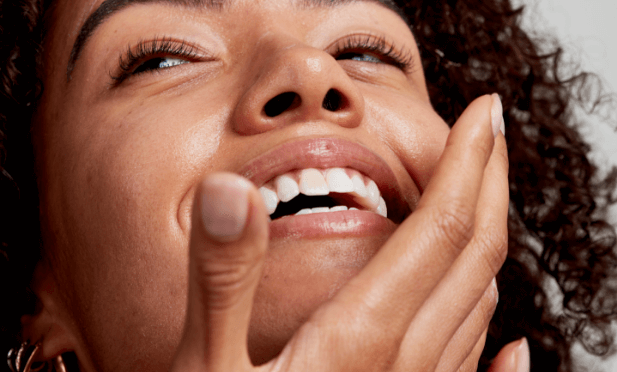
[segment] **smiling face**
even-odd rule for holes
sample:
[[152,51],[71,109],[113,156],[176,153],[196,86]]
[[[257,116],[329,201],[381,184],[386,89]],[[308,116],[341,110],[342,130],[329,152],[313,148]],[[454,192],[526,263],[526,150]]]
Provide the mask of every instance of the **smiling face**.
[[[46,47],[44,81],[45,89],[33,129],[41,198],[42,234],[67,318],[71,319],[79,362],[105,370],[167,370],[181,334],[187,295],[188,250],[192,203],[199,180],[214,170],[239,173],[252,180],[276,211],[271,224],[271,239],[264,274],[255,301],[249,344],[254,361],[262,361],[274,355],[309,314],[366,264],[405,216],[413,211],[443,148],[449,129],[430,106],[418,52],[411,31],[396,13],[377,1],[341,1],[326,5],[316,1],[233,1],[217,7],[157,1],[137,1],[115,11],[90,32],[76,56],[68,81],[67,70],[80,27],[104,1],[59,0]],[[291,215],[301,209],[324,205],[356,206],[359,210]],[[302,194],[330,195],[296,198],[283,205],[276,202],[294,197],[296,185]]]

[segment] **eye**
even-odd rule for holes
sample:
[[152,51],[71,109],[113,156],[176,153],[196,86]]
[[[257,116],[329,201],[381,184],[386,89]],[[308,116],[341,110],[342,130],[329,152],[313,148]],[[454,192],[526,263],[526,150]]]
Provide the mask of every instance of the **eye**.
[[345,59],[364,62],[380,63],[384,63],[380,58],[372,53],[349,52],[348,53],[344,53],[336,57],[337,60],[347,60]]
[[149,71],[156,70],[173,67],[179,65],[189,63],[189,61],[180,58],[170,57],[158,57],[149,60],[143,63],[133,70],[132,74],[137,74]]
[[198,48],[186,42],[174,40],[170,38],[165,38],[148,41],[141,41],[135,46],[129,46],[123,54],[119,57],[117,72],[111,76],[116,85],[121,83],[128,78],[147,73],[153,73],[164,69],[168,69],[195,61],[212,58],[204,57]]
[[410,72],[413,66],[413,62],[412,53],[407,50],[395,47],[393,43],[389,41],[384,36],[360,34],[356,34],[340,39],[331,46],[332,54],[337,60],[349,60],[361,62],[390,65],[397,67],[406,73]]

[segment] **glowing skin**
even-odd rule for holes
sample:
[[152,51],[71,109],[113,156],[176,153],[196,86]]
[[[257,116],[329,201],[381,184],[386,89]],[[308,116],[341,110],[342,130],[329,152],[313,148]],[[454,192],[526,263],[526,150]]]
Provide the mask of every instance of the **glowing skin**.
[[[76,31],[101,1],[59,0],[45,52],[45,89],[34,128],[44,245],[48,261],[39,268],[42,288],[53,281],[55,304],[71,335],[58,349],[75,349],[85,369],[96,366],[104,370],[167,370],[182,333],[187,294],[188,250],[192,207],[197,185],[208,172],[223,171],[243,174],[258,186],[291,169],[272,169],[272,162],[258,162],[285,145],[300,149],[292,157],[305,159],[297,168],[354,168],[389,187],[381,188],[390,213],[398,208],[401,219],[414,210],[444,147],[450,129],[431,107],[416,44],[410,31],[398,14],[374,2],[353,2],[333,7],[302,8],[289,1],[238,1],[223,10],[197,10],[161,4],[133,5],[114,15],[98,28],[83,50],[68,83],[65,72]],[[248,345],[255,360],[266,360],[275,354],[310,313],[362,268],[400,224],[368,212],[348,211],[299,217],[296,223],[280,223],[270,242],[263,277],[256,296]],[[185,41],[199,51],[191,63],[180,63],[172,56],[163,62],[173,67],[128,77],[119,83],[110,77],[119,73],[118,60],[129,45],[162,37]],[[413,66],[406,72],[375,53],[352,49],[357,55],[337,61],[333,44],[354,35],[381,35],[402,54],[409,53]],[[263,108],[273,97],[286,92],[295,92],[301,99],[276,117],[265,116]],[[323,109],[324,96],[333,88],[344,102],[339,110]],[[325,142],[343,145],[325,148],[335,155],[310,158],[311,148]],[[324,225],[344,215],[348,225],[328,230]],[[370,170],[375,158],[383,168]],[[335,150],[342,147],[350,149],[342,154]],[[358,169],[363,161],[368,170]]]

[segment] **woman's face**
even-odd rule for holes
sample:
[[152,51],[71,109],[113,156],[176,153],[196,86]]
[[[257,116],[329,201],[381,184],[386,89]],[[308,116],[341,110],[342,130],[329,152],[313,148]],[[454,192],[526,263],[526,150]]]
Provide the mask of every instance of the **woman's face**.
[[[374,180],[388,206],[388,220],[374,212],[378,206],[350,193],[333,194],[336,204],[354,204],[362,210],[290,216],[272,220],[268,258],[255,300],[249,344],[254,361],[261,361],[275,354],[309,314],[366,264],[404,217],[413,211],[442,150],[449,130],[430,105],[415,39],[402,18],[379,1],[255,0],[202,1],[58,0],[46,47],[44,79],[45,89],[34,130],[40,192],[43,237],[59,299],[80,363],[106,370],[167,370],[181,335],[187,298],[188,247],[192,204],[199,181],[210,172],[225,171],[242,174],[259,186],[276,192],[276,177],[286,174],[300,183],[312,181],[297,170],[343,168],[348,176],[358,175],[366,187]],[[99,7],[110,7],[116,10],[91,22]],[[318,198],[306,199],[303,208],[318,202]]]

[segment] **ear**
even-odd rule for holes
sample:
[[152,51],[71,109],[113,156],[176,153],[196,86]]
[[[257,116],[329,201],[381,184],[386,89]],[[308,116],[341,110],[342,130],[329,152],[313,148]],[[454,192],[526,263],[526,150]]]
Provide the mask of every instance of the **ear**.
[[76,346],[76,339],[70,319],[62,300],[56,279],[48,264],[43,259],[36,267],[31,285],[33,291],[37,298],[36,310],[33,314],[21,316],[22,338],[32,343],[42,343],[36,358],[35,362],[49,361],[64,353],[74,351]]

